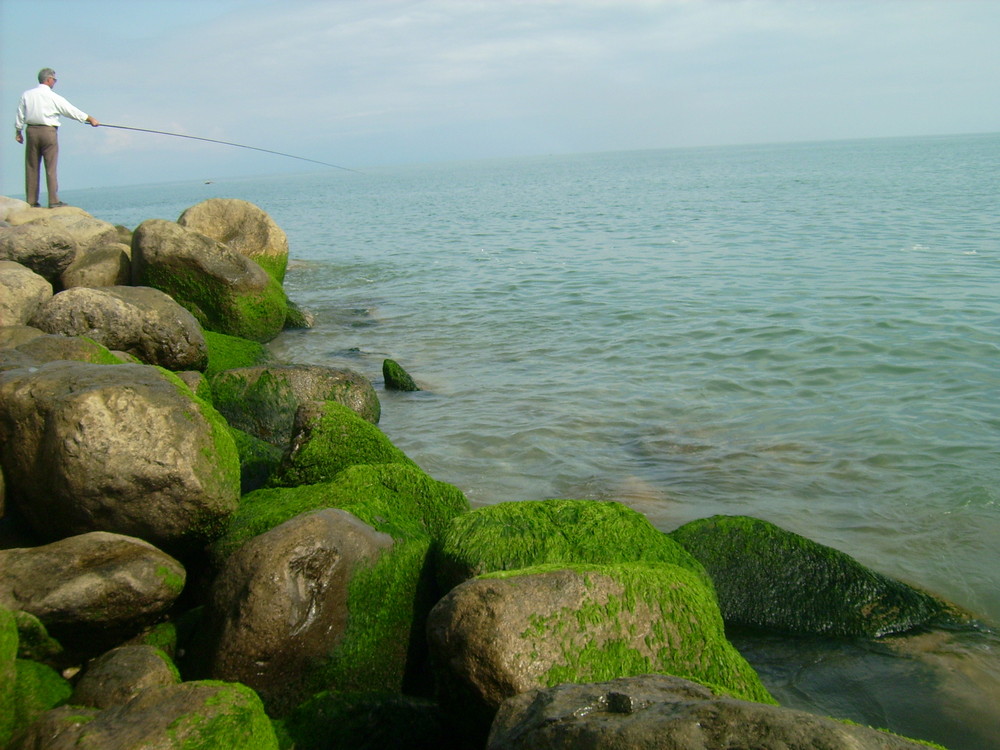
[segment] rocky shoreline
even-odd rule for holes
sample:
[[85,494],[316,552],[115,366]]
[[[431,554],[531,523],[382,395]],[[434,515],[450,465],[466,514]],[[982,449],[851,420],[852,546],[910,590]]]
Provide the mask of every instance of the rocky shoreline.
[[[0,746],[20,750],[70,747],[119,748],[621,748],[911,748],[930,744],[779,706],[726,635],[726,627],[868,639],[971,624],[967,616],[945,601],[864,567],[849,556],[754,518],[713,516],[664,534],[621,503],[565,499],[503,503],[473,510],[459,489],[429,476],[379,431],[380,402],[374,385],[355,371],[274,361],[265,345],[285,329],[309,326],[309,316],[287,298],[282,285],[290,251],[284,234],[261,208],[240,200],[212,199],[191,207],[174,222],[152,219],[129,231],[71,207],[48,210],[0,197]],[[386,387],[416,388],[398,363],[385,362]]]

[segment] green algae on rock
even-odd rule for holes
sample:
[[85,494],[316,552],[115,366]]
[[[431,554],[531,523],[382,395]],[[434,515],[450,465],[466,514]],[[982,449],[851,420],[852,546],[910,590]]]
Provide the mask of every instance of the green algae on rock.
[[69,682],[47,665],[29,660],[17,659],[15,664],[16,672],[13,707],[15,731],[30,724],[40,715],[48,710],[65,703],[72,693],[72,688]]
[[297,426],[290,450],[270,480],[272,486],[293,486],[326,482],[350,466],[362,464],[398,464],[416,466],[378,427],[361,418],[349,408],[333,401],[324,401],[301,407],[297,415]]
[[714,582],[723,616],[727,623],[801,634],[822,634],[843,636],[878,637],[936,623],[953,622],[963,619],[952,606],[906,584],[866,568],[850,556],[762,520],[744,516],[715,516],[686,524],[669,534],[702,563]]
[[271,359],[271,355],[264,345],[259,342],[236,336],[205,330],[204,334],[208,351],[208,364],[205,371],[205,375],[210,378],[222,371],[242,367],[249,367],[265,363]]
[[18,653],[19,643],[18,627],[13,612],[0,605],[0,748],[5,746],[14,728],[15,720],[14,712],[16,675],[17,675],[16,661]]
[[386,389],[399,391],[412,392],[421,390],[402,366],[392,359],[384,359],[382,369]]
[[710,585],[710,580],[699,562],[671,538],[654,528],[645,516],[620,503],[586,500],[551,499],[540,501],[513,501],[482,507],[453,519],[444,535],[438,557],[438,582],[445,592],[462,581],[487,572],[516,569],[550,563],[596,563],[605,564],[637,561],[674,563],[697,573]]

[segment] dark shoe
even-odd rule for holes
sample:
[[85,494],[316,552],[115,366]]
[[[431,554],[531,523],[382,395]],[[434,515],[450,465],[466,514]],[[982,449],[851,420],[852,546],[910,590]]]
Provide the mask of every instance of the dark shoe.
[[42,206],[38,203],[33,203],[29,205],[31,206],[29,207],[39,208]]
[[60,201],[56,203],[48,205],[50,209],[62,207],[67,207],[70,205]]

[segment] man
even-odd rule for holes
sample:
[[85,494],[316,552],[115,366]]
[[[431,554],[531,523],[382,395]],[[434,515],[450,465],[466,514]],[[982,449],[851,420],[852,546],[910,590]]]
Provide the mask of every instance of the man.
[[100,124],[97,120],[83,112],[51,90],[57,81],[55,71],[50,68],[43,68],[38,74],[39,85],[24,92],[19,103],[15,125],[17,143],[24,143],[23,129],[27,126],[27,138],[25,158],[26,184],[26,201],[34,207],[39,207],[40,162],[44,159],[49,208],[65,206],[58,198],[57,166],[58,152],[57,130],[60,123],[59,116],[66,116],[95,127]]

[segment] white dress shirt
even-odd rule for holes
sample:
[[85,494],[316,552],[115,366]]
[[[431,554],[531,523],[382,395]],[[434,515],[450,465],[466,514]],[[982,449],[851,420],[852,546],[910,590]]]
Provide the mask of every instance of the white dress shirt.
[[60,122],[59,117],[64,116],[83,122],[87,121],[88,115],[76,107],[45,84],[40,84],[36,87],[25,91],[21,98],[18,108],[15,125],[16,130],[20,131],[27,125],[44,125],[59,126]]

